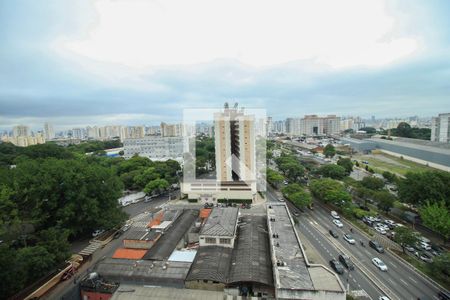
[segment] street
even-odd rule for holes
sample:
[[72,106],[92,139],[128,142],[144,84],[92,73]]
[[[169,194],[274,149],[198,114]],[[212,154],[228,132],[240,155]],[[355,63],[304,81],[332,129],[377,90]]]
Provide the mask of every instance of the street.
[[[329,212],[319,205],[315,205],[315,209],[312,211],[308,209],[297,218],[299,222],[298,229],[306,236],[308,240],[316,249],[323,258],[328,261],[332,258],[338,258],[338,255],[343,253],[349,255],[355,265],[356,269],[349,274],[347,270],[344,274],[340,276],[343,283],[346,284],[346,280],[348,275],[351,290],[363,290],[373,299],[378,299],[379,296],[385,295],[392,299],[437,299],[438,288],[388,252],[380,254],[373,249],[369,247],[369,239],[355,228],[352,234],[356,241],[362,240],[366,247],[362,247],[359,243],[352,245],[346,242],[342,237],[344,233],[349,233],[349,224],[343,220],[344,228],[337,228],[332,222],[332,218]],[[388,272],[383,272],[374,266],[371,261],[375,257],[379,257],[388,267]],[[267,193],[268,201],[278,201],[276,196],[270,189]],[[339,236],[336,240],[328,234],[328,230],[331,228],[337,232]],[[291,209],[297,211],[290,202],[286,202]]]

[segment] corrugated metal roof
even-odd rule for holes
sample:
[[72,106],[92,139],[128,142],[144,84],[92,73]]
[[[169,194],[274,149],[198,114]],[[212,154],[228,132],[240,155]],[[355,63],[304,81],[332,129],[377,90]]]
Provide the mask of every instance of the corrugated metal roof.
[[228,275],[230,267],[232,250],[231,248],[216,246],[207,246],[205,247],[201,247],[197,252],[196,257],[186,278],[187,281],[196,280],[208,280],[215,281],[223,283],[227,283],[228,279]]
[[213,209],[201,231],[200,230],[200,235],[221,236],[233,236],[235,232],[236,225],[238,214],[238,208],[232,207],[222,208],[218,207]]
[[196,250],[185,250],[183,251],[175,250],[171,255],[168,260],[169,262],[173,261],[184,262],[191,262],[191,264],[194,260],[197,252]]
[[243,282],[255,282],[268,285],[273,287],[273,277],[272,264],[270,254],[270,247],[267,229],[267,221],[266,216],[247,215],[241,217],[236,241],[232,254],[232,260],[228,283]]
[[189,229],[198,216],[199,212],[198,210],[185,210],[177,219],[174,223],[159,239],[155,244],[147,253],[144,257],[144,259],[153,260],[164,260],[168,258],[173,251],[180,240]]

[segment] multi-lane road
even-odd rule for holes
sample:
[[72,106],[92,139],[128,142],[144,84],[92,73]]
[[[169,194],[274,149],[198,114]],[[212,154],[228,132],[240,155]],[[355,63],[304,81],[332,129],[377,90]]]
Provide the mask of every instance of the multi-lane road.
[[[409,266],[394,256],[388,251],[381,254],[368,246],[369,240],[366,236],[354,228],[352,235],[358,243],[352,245],[345,241],[342,237],[345,233],[350,233],[350,224],[344,221],[344,228],[337,228],[332,222],[333,219],[328,211],[320,205],[315,205],[315,209],[305,211],[298,216],[298,228],[324,259],[328,261],[332,258],[338,258],[339,254],[346,254],[350,256],[355,265],[355,270],[348,273],[348,270],[340,276],[343,283],[347,285],[347,277],[350,290],[367,295],[373,299],[377,299],[381,296],[387,296],[391,299],[410,299],[415,300],[434,299],[438,300],[437,294],[440,289]],[[372,258],[379,257],[388,267],[388,272],[382,272],[372,264]],[[267,194],[268,201],[278,201],[277,197],[273,191],[269,190]],[[333,229],[338,233],[339,237],[335,239],[328,234],[329,229]],[[291,203],[287,202],[287,204],[292,210],[296,210]],[[366,246],[358,244],[361,239]]]

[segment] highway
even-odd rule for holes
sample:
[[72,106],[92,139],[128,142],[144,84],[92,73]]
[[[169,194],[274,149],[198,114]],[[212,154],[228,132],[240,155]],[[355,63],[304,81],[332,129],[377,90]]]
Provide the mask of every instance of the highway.
[[[326,261],[330,261],[331,257],[337,258],[339,254],[343,252],[351,257],[356,266],[356,271],[352,271],[349,276],[349,281],[351,290],[363,290],[373,299],[378,299],[379,296],[385,295],[392,299],[410,299],[415,300],[434,299],[438,300],[437,295],[439,288],[434,285],[388,252],[381,254],[368,246],[369,239],[355,228],[352,234],[356,241],[362,240],[366,246],[362,247],[359,243],[352,245],[346,242],[342,237],[344,233],[349,233],[350,225],[343,220],[344,228],[337,228],[332,222],[332,218],[329,212],[319,205],[315,205],[315,209],[312,211],[308,209],[298,217],[299,224],[298,228]],[[388,272],[383,272],[374,266],[371,261],[375,257],[379,257],[388,267]],[[328,232],[330,228],[334,229],[339,234],[339,238],[335,239],[330,236]],[[271,191],[267,192],[269,201],[277,201],[277,196]],[[342,283],[346,283],[348,273],[344,273],[341,277]],[[291,203],[287,202],[288,206],[292,209],[296,210]]]

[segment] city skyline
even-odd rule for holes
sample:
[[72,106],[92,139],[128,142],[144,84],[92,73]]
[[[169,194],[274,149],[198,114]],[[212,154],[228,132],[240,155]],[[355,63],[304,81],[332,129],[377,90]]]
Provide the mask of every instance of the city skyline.
[[[405,117],[418,114],[431,117],[445,111],[448,104],[449,35],[450,21],[444,16],[450,5],[444,1],[427,2],[413,1],[371,1],[361,4],[356,1],[341,1],[338,5],[324,0],[314,4],[289,0],[282,4],[266,3],[255,13],[253,1],[243,4],[233,1],[215,8],[206,2],[197,1],[188,7],[175,1],[168,1],[163,4],[141,1],[102,1],[53,2],[39,3],[3,2],[0,7],[3,13],[0,22],[2,43],[0,69],[4,70],[0,79],[0,129],[23,123],[32,127],[48,122],[66,127],[75,127],[95,121],[100,125],[123,123],[129,125],[146,124],[158,121],[176,122],[180,120],[182,108],[216,107],[233,98],[245,107],[266,108],[275,119],[314,114],[358,115],[365,118],[375,115],[379,117]],[[203,7],[209,14],[200,14],[198,7]],[[230,12],[231,18],[223,18],[223,11]],[[120,13],[122,23],[114,22]],[[254,22],[245,22],[251,14]]]

